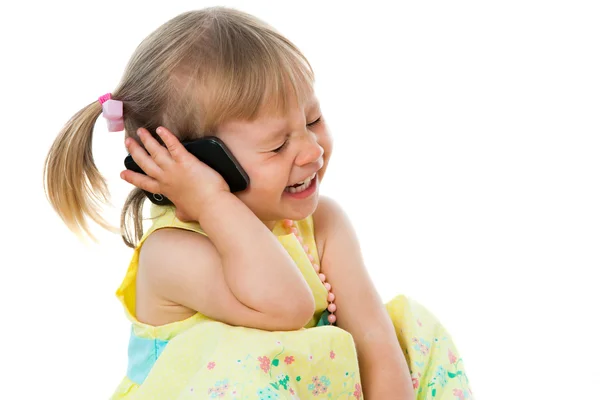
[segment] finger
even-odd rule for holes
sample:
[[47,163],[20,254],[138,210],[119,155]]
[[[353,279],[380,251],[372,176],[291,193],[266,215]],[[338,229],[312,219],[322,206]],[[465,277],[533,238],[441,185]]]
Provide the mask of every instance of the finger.
[[187,156],[189,153],[187,150],[175,135],[172,134],[169,130],[164,127],[159,127],[156,131],[165,144],[167,149],[171,156],[173,160],[177,161],[181,161],[183,157]]
[[172,159],[168,151],[151,135],[149,131],[144,128],[139,128],[137,132],[144,146],[150,155],[156,162],[161,167],[169,165]]
[[130,154],[138,166],[148,175],[152,177],[158,178],[161,174],[162,170],[144,148],[131,138],[127,138],[125,144]]
[[124,180],[133,185],[139,188],[147,191],[151,193],[160,193],[160,189],[158,181],[149,176],[142,174],[129,170],[125,170],[121,172],[120,177]]

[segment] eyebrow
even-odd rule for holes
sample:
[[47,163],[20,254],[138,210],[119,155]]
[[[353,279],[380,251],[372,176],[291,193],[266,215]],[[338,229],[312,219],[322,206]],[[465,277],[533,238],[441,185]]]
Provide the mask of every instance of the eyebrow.
[[[270,142],[274,141],[285,134],[286,134],[287,137],[290,133],[285,133],[289,130],[287,126],[285,126],[285,127],[277,129],[268,133],[266,136],[266,141]],[[307,111],[311,111],[315,109],[319,108],[320,104],[317,100],[314,100],[306,109]]]
[[274,142],[278,139],[285,135],[286,137],[289,136],[288,129],[286,128],[282,128],[284,129],[279,129],[271,132],[269,133],[264,141],[264,143],[269,143],[269,144]]

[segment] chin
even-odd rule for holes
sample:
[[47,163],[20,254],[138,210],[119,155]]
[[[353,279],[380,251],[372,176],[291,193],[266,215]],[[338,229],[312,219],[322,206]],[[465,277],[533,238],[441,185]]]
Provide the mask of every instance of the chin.
[[289,211],[285,213],[286,215],[282,219],[290,219],[296,221],[302,220],[308,217],[313,214],[316,210],[318,205],[318,196],[316,193],[313,200],[308,204],[301,206],[303,207],[298,207]]
[[295,221],[299,221],[305,219],[311,215],[316,211],[316,204],[312,207],[303,207],[303,209],[287,210],[276,213],[271,212],[265,213],[255,213],[260,220],[265,221],[272,221],[274,222],[283,220],[288,219]]

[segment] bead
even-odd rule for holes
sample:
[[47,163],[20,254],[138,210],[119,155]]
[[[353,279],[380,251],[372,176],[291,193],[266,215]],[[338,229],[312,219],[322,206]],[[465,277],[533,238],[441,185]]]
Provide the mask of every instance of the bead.
[[[320,272],[320,268],[319,264],[314,261],[314,257],[310,253],[309,245],[303,244],[303,240],[297,228],[293,226],[293,220],[284,220],[283,222],[284,226],[288,227],[290,232],[294,234],[303,248],[314,269],[318,274],[321,281],[326,289],[329,293],[327,298],[330,303],[327,309],[332,313],[337,309],[336,305],[332,303],[335,299],[335,295],[331,291],[331,286],[326,280],[326,275]],[[329,322],[333,324],[336,320],[336,317],[332,314],[327,317]]]
[[335,315],[334,314],[330,314],[327,318],[330,323],[333,324],[335,323],[337,319]]

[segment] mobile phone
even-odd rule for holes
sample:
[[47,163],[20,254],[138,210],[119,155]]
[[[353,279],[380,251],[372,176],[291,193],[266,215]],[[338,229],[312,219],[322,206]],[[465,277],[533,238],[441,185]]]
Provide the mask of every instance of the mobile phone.
[[[230,151],[226,146],[219,138],[212,136],[208,136],[197,140],[182,142],[183,146],[194,156],[221,175],[229,186],[231,192],[234,193],[245,190],[249,184],[249,177]],[[159,193],[152,193],[144,191],[146,195],[152,203],[159,205],[172,205],[173,203],[165,196]],[[124,163],[126,168],[139,173],[146,174],[137,164],[130,154],[125,159]]]

